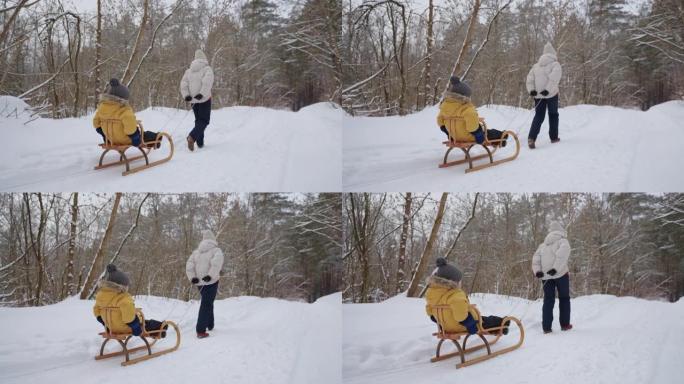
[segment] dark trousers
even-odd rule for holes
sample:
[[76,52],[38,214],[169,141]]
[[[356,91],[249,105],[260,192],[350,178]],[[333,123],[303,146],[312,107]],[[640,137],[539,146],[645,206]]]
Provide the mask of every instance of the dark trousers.
[[196,103],[191,106],[193,110],[195,118],[195,125],[189,135],[201,148],[204,144],[204,132],[206,128],[210,123],[211,107],[211,99],[210,99],[203,103]]
[[202,333],[214,328],[214,320],[213,305],[217,294],[218,286],[218,281],[215,283],[210,285],[198,286],[199,291],[201,296],[201,300],[198,317],[196,328],[196,333]]
[[538,135],[542,124],[545,118],[546,111],[548,108],[549,120],[549,136],[551,140],[556,140],[558,137],[559,116],[558,111],[558,94],[553,97],[546,99],[535,99],[535,114],[529,133],[528,138],[534,141],[536,141]]
[[558,291],[560,319],[561,326],[566,326],[570,324],[570,299],[569,278],[569,274],[567,273],[560,278],[547,280],[543,281],[544,299],[542,311],[543,311],[543,317],[542,322],[543,330],[547,331],[551,330],[553,319],[553,309],[555,304],[556,290]]

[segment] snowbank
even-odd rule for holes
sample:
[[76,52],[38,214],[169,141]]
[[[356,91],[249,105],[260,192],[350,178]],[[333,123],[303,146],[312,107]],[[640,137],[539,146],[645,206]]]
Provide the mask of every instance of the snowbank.
[[[674,383],[684,376],[684,367],[679,354],[684,343],[684,299],[673,304],[632,298],[596,295],[575,298],[571,301],[574,330],[562,333],[556,320],[553,334],[543,335],[541,328],[541,300],[529,301],[519,298],[486,294],[475,294],[470,297],[484,315],[512,315],[521,319],[525,328],[526,339],[520,349],[479,364],[456,370],[454,358],[433,364],[428,361],[435,353],[436,342],[431,333],[435,331],[435,326],[425,315],[424,300],[397,297],[378,304],[344,304],[343,375],[345,383],[405,384],[454,382],[469,383],[585,383]],[[513,344],[519,336],[513,331],[496,344],[497,348]],[[554,319],[558,318],[557,305]]]
[[340,383],[341,337],[341,294],[334,294],[312,304],[290,302],[271,298],[240,297],[216,301],[215,306],[216,327],[208,339],[198,340],[195,336],[195,323],[199,305],[197,301],[187,302],[156,297],[140,296],[136,297],[136,306],[143,308],[147,318],[174,320],[181,327],[182,340],[178,351],[126,367],[120,367],[121,358],[117,357],[95,362],[94,357],[98,352],[101,339],[96,333],[102,330],[92,316],[92,301],[84,301],[73,298],[51,306],[22,308],[0,308],[0,382],[7,384],[12,383],[135,383],[269,383]]
[[[175,155],[169,162],[133,175],[122,177],[123,166],[94,171],[101,152],[97,145],[101,139],[92,127],[92,117],[61,119],[38,119],[27,124],[28,114],[10,115],[0,114],[0,134],[9,145],[0,153],[0,191],[40,190],[45,192],[84,190],[95,192],[212,192],[217,191],[254,192],[317,192],[341,190],[342,157],[341,152],[341,131],[342,111],[326,103],[320,103],[297,112],[293,112],[257,107],[231,107],[212,111],[211,122],[205,133],[205,147],[192,152],[187,149],[185,138],[194,124],[194,117],[191,111],[168,108],[150,108],[136,113],[137,119],[142,120],[146,130],[168,132],[173,138],[176,148]],[[0,101],[0,111],[5,100],[8,105],[21,107],[17,98],[3,97]],[[164,157],[168,148],[164,147],[158,153],[152,152],[151,161]]]
[[[425,191],[552,192],[674,192],[684,190],[684,181],[680,166],[684,161],[684,152],[681,145],[684,141],[684,101],[672,101],[654,107],[645,112],[606,106],[578,105],[559,109],[561,143],[551,145],[548,136],[548,117],[544,123],[534,151],[527,149],[527,137],[534,111],[506,106],[491,105],[478,108],[479,114],[485,118],[490,128],[515,131],[518,135],[522,146],[519,157],[515,161],[466,175],[464,165],[439,169],[445,150],[441,142],[446,138],[436,125],[437,107],[431,107],[411,115],[400,117],[344,117],[343,182],[345,191]],[[462,154],[453,151],[450,158],[455,159]],[[511,146],[503,149],[502,153],[512,153]]]

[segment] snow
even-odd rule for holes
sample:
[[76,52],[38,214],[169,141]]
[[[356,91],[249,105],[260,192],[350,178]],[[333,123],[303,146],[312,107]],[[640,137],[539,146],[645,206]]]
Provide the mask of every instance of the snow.
[[[146,130],[167,132],[172,135],[175,146],[175,156],[167,163],[122,178],[123,166],[94,170],[102,151],[96,146],[102,140],[92,127],[92,115],[80,118],[53,119],[41,118],[30,122],[27,113],[9,114],[2,112],[14,108],[24,108],[26,104],[15,98],[5,96],[0,99],[0,134],[9,145],[0,153],[0,191],[40,190],[45,192],[84,190],[95,192],[211,192],[228,190],[238,192],[320,192],[341,190],[342,161],[341,156],[341,130],[342,112],[335,104],[319,103],[296,112],[257,107],[238,106],[213,110],[210,124],[205,133],[205,147],[191,152],[187,149],[185,138],[195,123],[192,111],[167,108],[148,108],[135,114]],[[165,146],[151,154],[151,160],[163,158],[169,148]]]
[[[335,294],[320,299],[313,304],[299,303],[269,298],[239,297],[215,301],[215,327],[208,339],[196,339],[194,328],[199,305],[196,300],[188,303],[176,300],[147,296],[137,296],[135,305],[142,308],[147,318],[172,320],[180,326],[182,338],[178,351],[125,367],[120,366],[123,357],[114,357],[99,361],[94,360],[102,340],[97,334],[102,329],[92,316],[92,302],[71,298],[57,304],[41,307],[15,308],[0,308],[0,382],[5,384],[16,383],[70,382],[125,383],[248,383],[252,384],[303,383],[341,383],[341,294]],[[161,343],[173,344],[175,337],[170,331],[170,339],[161,341],[157,344],[161,350]]]
[[[559,109],[561,143],[551,144],[548,137],[548,115],[542,127],[535,150],[527,149],[527,138],[534,111],[507,106],[491,105],[478,108],[479,115],[487,120],[488,127],[516,132],[520,140],[521,150],[517,160],[465,175],[465,164],[441,169],[437,167],[444,155],[445,147],[441,144],[446,138],[436,125],[437,105],[407,116],[377,117],[343,117],[344,132],[343,136],[343,187],[345,191],[433,191],[437,190],[504,192],[602,192],[609,191],[632,192],[672,192],[684,190],[684,179],[681,172],[684,155],[680,144],[684,142],[684,101],[669,101],[644,112],[607,106],[579,105]],[[495,159],[504,157],[513,152],[513,142],[509,139],[509,145],[495,155]],[[463,157],[462,153],[456,149],[450,155],[451,160]]]
[[[627,297],[596,295],[574,298],[571,302],[573,330],[561,333],[556,319],[553,333],[544,336],[541,329],[541,300],[529,301],[519,298],[487,294],[475,294],[470,297],[484,315],[512,315],[520,318],[525,328],[525,341],[519,349],[472,366],[456,369],[457,357],[434,363],[428,362],[435,352],[436,339],[430,334],[436,330],[434,324],[425,316],[424,300],[396,297],[378,304],[344,304],[343,377],[345,384],[364,383],[387,384],[440,383],[444,382],[477,383],[600,383],[640,384],[645,383],[675,383],[684,375],[684,368],[680,355],[684,339],[684,299],[674,303],[657,302]],[[493,350],[514,344],[518,337],[517,330],[510,333],[493,346]],[[558,307],[556,303],[554,319],[558,318]],[[474,357],[482,352],[473,352]]]

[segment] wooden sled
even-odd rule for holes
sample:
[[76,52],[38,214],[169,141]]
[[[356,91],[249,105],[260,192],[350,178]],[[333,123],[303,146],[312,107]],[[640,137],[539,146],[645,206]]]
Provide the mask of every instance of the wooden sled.
[[[170,160],[174,153],[174,146],[173,141],[170,135],[160,131],[155,141],[147,142],[143,141],[144,133],[142,122],[138,120],[138,124],[140,131],[142,144],[138,147],[131,145],[120,145],[112,143],[109,138],[114,136],[112,134],[116,126],[121,124],[120,120],[110,119],[102,120],[102,128],[106,139],[106,143],[98,145],[104,150],[100,157],[98,165],[93,168],[96,170],[124,164],[126,169],[122,174],[124,176],[141,171],[166,162]],[[161,144],[163,137],[168,141],[170,149],[168,156],[162,159],[156,161],[150,162],[148,156],[152,150],[156,149]],[[108,163],[103,163],[105,156],[110,151],[116,151],[119,155],[120,160]],[[128,158],[125,153],[130,148],[137,148],[142,154]],[[144,158],[145,164],[135,167],[131,167],[131,162]]]
[[[439,168],[443,168],[461,164],[468,163],[469,167],[464,171],[467,173],[476,171],[514,160],[518,155],[520,151],[520,143],[516,134],[511,131],[503,131],[500,139],[494,140],[487,139],[487,127],[483,118],[479,119],[484,129],[485,141],[481,144],[470,141],[467,142],[450,140],[443,142],[448,148],[444,156],[443,162],[439,164]],[[508,157],[497,160],[494,160],[494,153],[500,148],[502,143],[507,141],[508,137],[513,137],[515,144],[515,153]],[[448,161],[449,153],[455,148],[462,150],[465,156],[462,160]],[[445,124],[449,132],[451,127],[455,127],[456,123],[464,120],[461,118],[445,119]],[[486,153],[479,155],[471,156],[470,151],[473,148],[478,146],[483,147]],[[475,160],[485,159],[486,157],[490,162],[476,166],[472,165]]]
[[[482,316],[475,306],[471,304],[470,311],[477,313],[478,319],[478,332],[474,335],[480,338],[484,343],[466,349],[467,341],[471,335],[466,332],[460,332],[454,333],[444,332],[440,326],[438,326],[438,332],[433,333],[439,340],[436,349],[436,355],[429,361],[434,362],[441,361],[449,358],[459,356],[461,362],[456,365],[456,368],[460,368],[478,363],[512,351],[518,348],[523,344],[524,338],[524,329],[520,320],[514,317],[508,316],[504,318],[500,327],[484,329],[482,325]],[[495,351],[491,351],[491,346],[495,344],[503,335],[503,330],[507,321],[514,323],[518,326],[520,333],[518,342],[514,345]],[[432,311],[439,324],[445,324],[445,320],[446,316],[451,316],[451,310],[448,305],[432,306]],[[458,351],[445,354],[440,354],[442,345],[446,341],[452,341],[455,345]],[[466,360],[466,354],[476,351],[486,348],[487,354]],[[487,337],[495,337],[488,340]],[[463,337],[462,342],[458,341]]]
[[[179,348],[181,337],[179,328],[173,321],[163,321],[159,330],[153,331],[144,330],[140,337],[145,344],[137,347],[129,348],[128,344],[130,340],[134,338],[133,333],[114,333],[107,330],[99,333],[104,339],[101,345],[99,355],[95,356],[95,361],[117,356],[124,356],[125,360],[120,365],[125,366],[130,365],[147,360],[175,351]],[[172,328],[176,335],[176,341],[174,346],[156,352],[152,352],[152,348],[162,337],[162,332],[167,332],[167,337],[168,333]],[[105,346],[111,340],[116,340],[122,348],[119,352],[104,353]],[[105,307],[103,310],[103,319],[105,324],[109,324],[113,311],[118,311],[119,307]],[[141,320],[141,327],[144,328],[144,316],[140,308],[136,308],[136,313]],[[148,354],[135,358],[131,358],[131,354],[142,350],[146,350]],[[165,326],[169,328],[164,330]]]

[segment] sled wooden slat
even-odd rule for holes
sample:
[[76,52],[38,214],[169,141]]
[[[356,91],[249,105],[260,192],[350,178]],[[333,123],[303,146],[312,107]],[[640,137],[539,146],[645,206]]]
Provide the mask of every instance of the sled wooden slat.
[[[179,348],[181,337],[179,328],[173,321],[163,321],[159,330],[147,331],[145,329],[139,337],[144,343],[144,345],[132,348],[128,348],[129,341],[134,338],[133,333],[116,333],[108,331],[98,333],[105,339],[101,345],[99,354],[95,357],[95,361],[117,356],[124,356],[125,360],[120,364],[123,366],[131,365],[175,351]],[[176,334],[176,341],[174,346],[156,352],[152,352],[152,347],[160,340],[163,332],[168,333],[172,328]],[[117,307],[105,307],[103,310],[103,321],[108,325],[111,321],[113,312],[120,309]],[[111,340],[116,340],[121,347],[120,351],[104,353],[104,349],[106,345]],[[146,350],[148,354],[135,358],[131,358],[131,353]],[[144,329],[144,315],[140,309],[136,307],[136,313],[141,319],[141,325]],[[166,331],[163,327],[167,327]]]
[[[487,125],[481,117],[480,121],[484,129],[485,141],[481,144],[470,141],[465,142],[461,141],[444,141],[443,143],[447,148],[446,152],[443,159],[443,162],[438,165],[439,169],[467,163],[469,165],[465,172],[468,173],[480,170],[511,161],[516,159],[520,151],[520,143],[516,134],[511,131],[503,131],[500,139],[492,140],[487,139]],[[507,141],[508,137],[513,137],[515,144],[515,153],[508,157],[497,160],[494,160],[494,155],[497,150],[501,148],[501,144]],[[464,158],[459,160],[448,161],[448,157],[450,153],[454,148],[460,149],[464,154]],[[458,122],[462,122],[463,118],[450,118],[445,120],[446,127],[453,127]],[[481,147],[487,152],[483,154],[473,156],[469,153],[473,148],[478,146]],[[486,157],[490,162],[476,166],[472,163],[477,160],[485,159]]]
[[[98,146],[103,149],[98,165],[93,168],[96,170],[121,165],[125,165],[126,170],[121,174],[124,176],[134,173],[168,162],[174,156],[174,146],[173,141],[170,135],[164,132],[159,132],[156,140],[149,142],[144,142],[144,131],[141,120],[137,122],[140,129],[141,139],[144,143],[138,147],[127,145],[114,144],[110,138],[113,137],[113,133],[116,126],[121,124],[120,120],[112,119],[104,119],[102,122],[102,127],[106,142]],[[169,142],[169,154],[164,158],[156,161],[150,162],[148,156],[158,145],[161,145],[164,138]],[[119,154],[119,160],[108,163],[103,162],[106,154],[110,151],[114,151]],[[139,150],[141,154],[133,157],[129,157],[124,153],[130,148],[135,148]],[[140,159],[144,159],[146,164],[135,167],[131,167],[132,162]]]
[[[435,357],[430,360],[432,362],[442,361],[454,357],[460,357],[461,362],[456,364],[456,368],[460,368],[478,363],[512,351],[518,348],[523,344],[524,338],[524,329],[520,320],[509,315],[502,320],[502,326],[484,329],[482,325],[482,316],[475,306],[471,306],[470,310],[476,313],[478,318],[478,332],[474,335],[484,342],[473,347],[467,348],[467,341],[471,335],[466,332],[444,332],[438,324],[438,331],[432,334],[439,339],[436,349]],[[519,329],[519,339],[516,344],[496,351],[492,351],[491,346],[497,343],[503,335],[506,321],[516,324]],[[451,316],[451,308],[447,305],[431,306],[431,310],[439,324],[445,324],[447,316]],[[451,341],[456,347],[458,351],[445,354],[440,354],[442,345],[446,341]],[[466,360],[466,355],[482,349],[486,349],[488,354],[472,358]],[[494,339],[488,340],[486,336],[495,336]],[[462,342],[458,341],[463,337]]]

